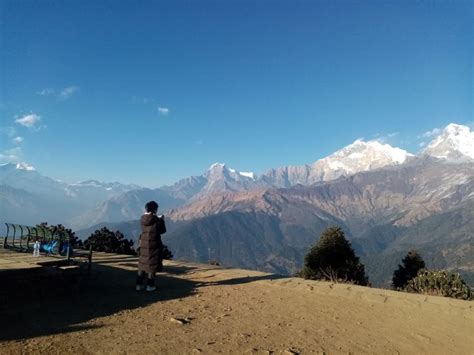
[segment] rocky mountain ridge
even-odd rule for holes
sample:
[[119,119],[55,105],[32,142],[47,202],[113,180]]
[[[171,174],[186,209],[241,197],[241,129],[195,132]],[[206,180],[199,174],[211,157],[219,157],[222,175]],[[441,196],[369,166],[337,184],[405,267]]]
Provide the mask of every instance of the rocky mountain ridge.
[[[467,162],[456,163],[424,156],[415,158],[400,166],[390,166],[308,186],[299,185],[289,188],[271,188],[231,193],[225,192],[204,197],[182,207],[171,210],[167,217],[169,228],[164,240],[171,248],[176,257],[196,261],[219,260],[223,265],[250,268],[290,275],[301,267],[304,256],[325,228],[336,225],[343,228],[359,254],[367,264],[373,284],[386,286],[396,264],[410,248],[414,247],[421,251],[430,267],[455,269],[474,279],[474,242],[472,233],[474,226],[474,164]],[[130,235],[137,237],[139,222],[130,222],[112,227],[129,231]]]
[[[0,180],[3,184],[63,205],[63,213],[56,217],[75,228],[81,228],[103,222],[116,222],[135,219],[140,215],[144,204],[153,199],[160,201],[160,209],[164,211],[177,208],[210,196],[221,193],[257,192],[271,188],[287,188],[299,185],[307,186],[385,167],[401,168],[420,157],[436,157],[447,162],[467,162],[474,161],[474,143],[473,133],[465,126],[450,124],[417,156],[378,141],[364,141],[360,139],[338,151],[309,165],[283,167],[270,170],[260,176],[247,172],[240,172],[221,163],[215,163],[202,175],[185,178],[172,185],[154,189],[140,188],[134,185],[125,185],[117,183],[104,183],[94,180],[90,180],[74,184],[66,184],[41,175],[32,167],[26,164],[13,165],[9,164],[0,166]],[[21,219],[21,212],[19,208],[15,212]]]
[[[272,169],[258,177],[255,173],[240,172],[221,163],[215,163],[202,175],[183,179],[172,185],[155,189],[149,194],[140,194],[144,199],[137,198],[137,194],[133,191],[125,193],[120,199],[116,198],[104,203],[95,209],[94,218],[90,219],[90,213],[81,218],[82,224],[101,221],[112,222],[135,219],[141,212],[134,210],[135,206],[144,205],[147,201],[161,195],[161,204],[162,210],[183,206],[205,197],[220,193],[233,193],[247,191],[257,191],[270,188],[287,188],[298,185],[308,186],[320,182],[328,181],[362,172],[390,166],[399,167],[417,158],[435,156],[437,152],[428,147],[448,145],[453,154],[440,158],[451,162],[453,156],[457,157],[454,161],[472,161],[469,149],[472,134],[467,126],[449,124],[432,142],[426,149],[416,156],[405,151],[377,141],[364,141],[360,139],[325,158],[317,160],[312,164],[300,166],[289,166]],[[457,144],[448,143],[453,141]],[[130,208],[125,206],[134,206]],[[135,211],[130,213],[126,211]]]

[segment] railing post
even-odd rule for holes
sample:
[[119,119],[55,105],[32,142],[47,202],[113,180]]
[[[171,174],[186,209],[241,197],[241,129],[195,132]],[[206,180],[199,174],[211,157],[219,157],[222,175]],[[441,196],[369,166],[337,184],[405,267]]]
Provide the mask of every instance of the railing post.
[[88,264],[88,271],[90,274],[91,269],[92,257],[92,242],[89,246]]
[[9,234],[10,227],[8,223],[5,223],[5,224],[7,228],[7,235],[5,237],[3,244],[3,248],[6,248],[7,246],[7,241]]
[[11,225],[13,226],[14,232],[12,242],[12,247],[15,247],[15,243],[16,231],[16,226],[15,224]]
[[20,251],[22,248],[22,240],[24,233],[23,226],[21,225],[19,225],[21,232],[19,240],[20,240]]
[[[30,228],[29,226],[25,226],[25,227],[28,232],[28,234],[26,236],[26,246],[25,250],[28,251],[28,244],[30,241]],[[23,236],[21,240],[20,238],[20,248],[23,249],[23,240],[22,242]]]

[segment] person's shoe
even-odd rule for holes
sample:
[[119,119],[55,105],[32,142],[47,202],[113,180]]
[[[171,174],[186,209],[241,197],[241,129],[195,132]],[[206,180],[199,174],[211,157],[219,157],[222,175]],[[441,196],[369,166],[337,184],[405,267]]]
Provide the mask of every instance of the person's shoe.
[[147,286],[146,289],[146,291],[151,292],[156,290],[156,287],[154,286]]
[[143,285],[136,285],[136,291],[141,291],[145,288],[144,287]]

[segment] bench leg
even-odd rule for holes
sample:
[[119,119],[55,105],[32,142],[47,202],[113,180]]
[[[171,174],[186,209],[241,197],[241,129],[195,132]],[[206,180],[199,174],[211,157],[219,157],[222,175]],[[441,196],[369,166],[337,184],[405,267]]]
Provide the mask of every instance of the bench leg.
[[92,243],[89,247],[88,263],[88,271],[90,274],[92,259]]

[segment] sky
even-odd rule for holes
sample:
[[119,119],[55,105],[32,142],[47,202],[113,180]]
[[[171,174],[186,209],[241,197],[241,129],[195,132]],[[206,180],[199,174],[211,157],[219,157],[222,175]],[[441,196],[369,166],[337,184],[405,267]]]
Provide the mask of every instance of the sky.
[[424,142],[423,134],[452,122],[473,125],[473,1],[350,1],[346,0],[292,1],[120,1],[86,0],[52,1],[0,0],[0,162],[27,162],[44,175],[71,182],[92,178],[155,187],[172,183],[183,177],[202,174],[213,162],[223,162],[237,170],[261,173],[274,167],[311,163],[359,139],[378,139],[416,154]]

